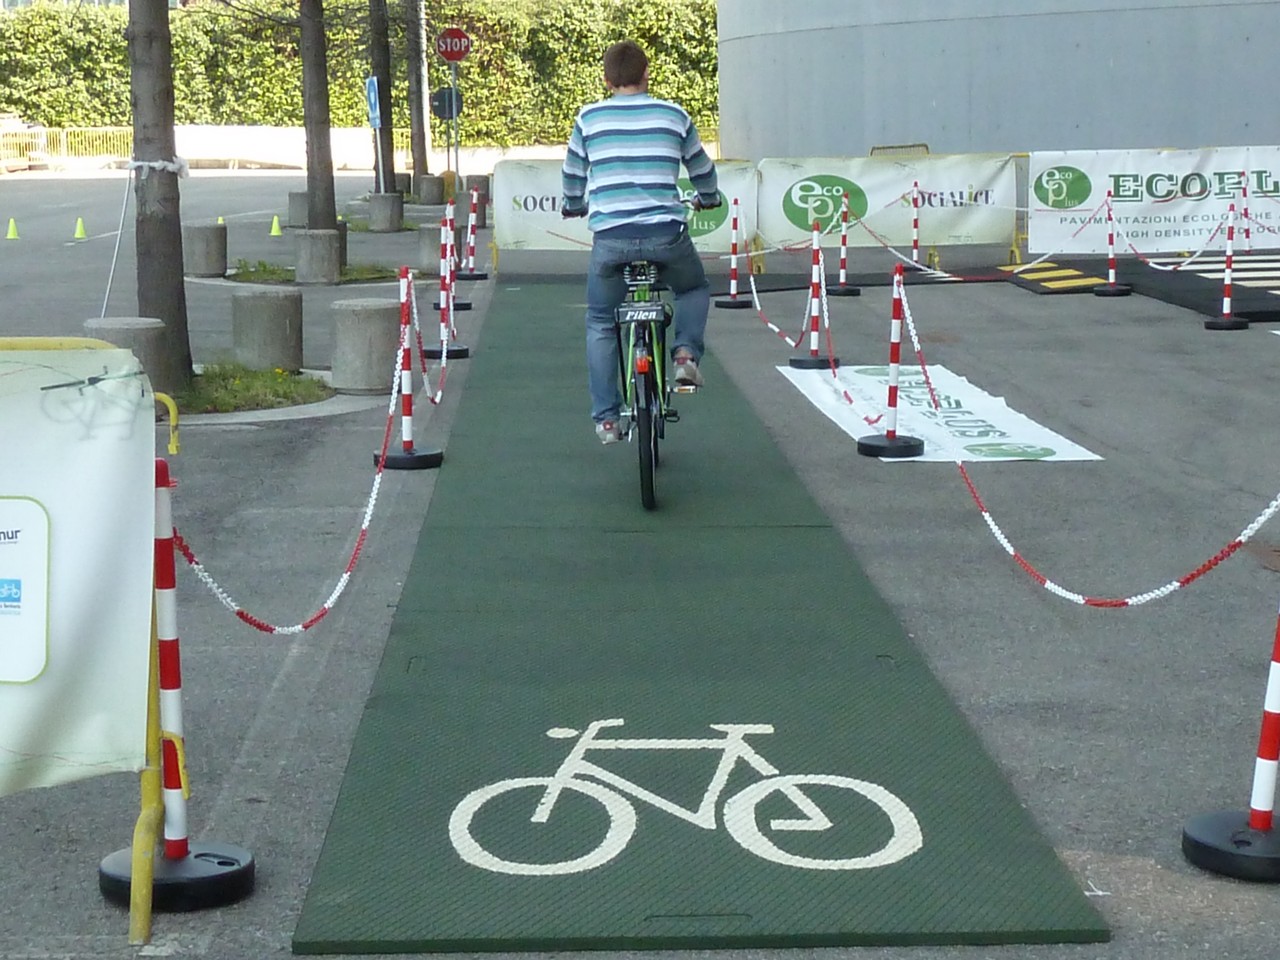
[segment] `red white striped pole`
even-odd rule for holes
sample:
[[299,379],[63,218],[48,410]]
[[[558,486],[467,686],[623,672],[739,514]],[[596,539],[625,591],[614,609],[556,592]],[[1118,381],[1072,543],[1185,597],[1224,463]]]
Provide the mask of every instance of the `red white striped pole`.
[[1245,242],[1247,252],[1251,252],[1252,248],[1251,243],[1251,224],[1249,211],[1248,192],[1248,171],[1242,171],[1242,213]]
[[451,322],[449,306],[452,299],[451,255],[451,236],[452,232],[447,213],[442,219],[440,250],[440,278],[438,303],[440,310],[440,332],[442,349],[447,346],[450,334]]
[[457,278],[470,281],[487,279],[487,273],[476,270],[476,237],[479,208],[479,187],[472,187],[470,194],[470,206],[467,230],[467,250],[466,259],[463,270],[457,273]]
[[729,279],[729,294],[727,298],[717,299],[715,304],[718,308],[737,309],[747,308],[752,305],[748,300],[739,298],[738,293],[739,282],[738,263],[740,220],[740,199],[734,196],[731,206],[731,245]]
[[835,288],[827,290],[829,295],[840,296],[855,296],[860,295],[860,288],[848,285],[847,262],[849,206],[849,198],[846,191],[842,194],[841,217],[841,231],[838,284]]
[[1207,320],[1203,323],[1206,329],[1219,330],[1242,330],[1248,328],[1248,321],[1233,316],[1232,288],[1233,255],[1236,215],[1236,206],[1233,201],[1228,207],[1223,288],[1222,313],[1220,318]]
[[919,264],[919,217],[920,197],[918,180],[913,181],[912,194],[912,206],[913,210],[912,225],[912,260],[914,264]]
[[1272,829],[1277,779],[1277,772],[1280,767],[1280,614],[1278,616],[1265,695],[1263,715],[1251,794],[1249,820],[1249,826],[1256,830],[1268,830]]
[[183,860],[190,852],[183,764],[183,732],[181,667],[177,627],[175,550],[170,489],[176,485],[171,478],[167,461],[157,457],[155,464],[155,542],[154,566],[156,623],[158,648],[160,725],[162,732],[162,784],[164,815],[163,856],[169,860]]
[[[442,453],[438,451],[420,451],[415,445],[413,437],[413,351],[416,344],[413,337],[412,324],[413,306],[411,302],[413,278],[408,266],[401,266],[399,274],[400,308],[399,372],[398,387],[401,410],[401,451],[394,453],[388,450],[385,460],[385,469],[423,469],[436,466],[442,461]],[[375,454],[375,463],[382,463],[380,454]]]
[[820,231],[819,221],[814,220],[812,230],[812,242],[809,326],[809,356],[790,358],[789,366],[806,369],[817,369],[828,365],[820,355],[821,278]]
[[904,264],[898,263],[894,268],[892,308],[890,333],[888,407],[885,417],[885,434],[874,434],[857,440],[857,449],[859,453],[870,456],[900,458],[919,456],[923,453],[923,441],[917,438],[899,435],[897,431],[897,418],[900,372],[901,340],[904,315]]
[[1105,203],[1108,234],[1108,284],[1101,286],[1095,287],[1093,291],[1096,296],[1128,296],[1131,292],[1131,286],[1117,284],[1117,271],[1115,249],[1115,239],[1114,220],[1112,202],[1112,190],[1107,190]]

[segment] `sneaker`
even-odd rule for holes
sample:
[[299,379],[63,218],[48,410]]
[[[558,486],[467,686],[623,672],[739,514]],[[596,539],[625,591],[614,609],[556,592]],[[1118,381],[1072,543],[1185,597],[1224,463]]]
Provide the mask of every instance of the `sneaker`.
[[690,354],[679,354],[674,358],[675,368],[674,378],[677,384],[685,386],[699,387],[703,385],[703,378],[698,368],[697,363]]
[[595,429],[597,437],[600,439],[601,443],[606,445],[618,442],[621,438],[621,433],[619,425],[615,420],[605,420],[596,424]]

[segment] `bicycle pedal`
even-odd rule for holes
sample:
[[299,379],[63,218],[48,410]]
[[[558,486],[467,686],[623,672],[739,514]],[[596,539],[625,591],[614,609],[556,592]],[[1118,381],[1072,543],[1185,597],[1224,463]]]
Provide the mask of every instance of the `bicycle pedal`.
[[678,411],[673,408],[668,408],[664,414],[664,420],[667,422],[679,422],[680,418]]
[[698,386],[691,384],[676,384],[673,392],[683,394],[695,394],[698,390]]

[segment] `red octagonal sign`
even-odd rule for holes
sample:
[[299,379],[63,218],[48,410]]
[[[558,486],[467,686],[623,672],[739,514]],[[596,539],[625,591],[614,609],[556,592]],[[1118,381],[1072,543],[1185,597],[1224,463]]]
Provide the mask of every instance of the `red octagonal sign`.
[[471,50],[471,40],[468,34],[460,28],[452,27],[442,31],[437,38],[436,47],[439,54],[445,59],[452,62],[462,61]]

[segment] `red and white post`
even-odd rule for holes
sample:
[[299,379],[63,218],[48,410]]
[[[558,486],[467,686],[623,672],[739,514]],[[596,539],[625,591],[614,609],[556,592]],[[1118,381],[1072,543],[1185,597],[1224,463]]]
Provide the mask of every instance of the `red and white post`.
[[459,258],[457,240],[456,205],[455,200],[450,200],[446,206],[446,217],[448,222],[449,240],[450,286],[450,320],[452,337],[456,339],[457,331],[453,324],[453,313],[470,310],[472,306],[470,302],[457,296],[458,264]]
[[919,265],[919,222],[920,194],[918,180],[913,181],[912,194],[912,261],[914,265]]
[[1233,255],[1236,215],[1236,206],[1233,201],[1228,207],[1223,285],[1222,313],[1219,318],[1204,320],[1204,328],[1211,330],[1243,330],[1248,328],[1249,321],[1233,316],[1232,287]]
[[821,255],[820,241],[821,235],[819,222],[815,220],[812,227],[811,262],[811,276],[809,306],[809,352],[807,356],[789,358],[789,365],[794,368],[807,369],[818,369],[838,366],[839,360],[833,356],[825,358],[820,355],[820,341],[822,294]]
[[456,249],[454,243],[455,233],[454,206],[451,200],[442,219],[441,232],[441,278],[440,293],[435,305],[440,311],[442,330],[440,346],[423,347],[422,356],[429,359],[440,359],[446,355],[448,359],[460,359],[469,357],[469,347],[455,341],[457,333],[454,321],[454,310],[469,310],[471,306],[470,302],[458,300],[456,296],[456,283],[458,279]]
[[1115,297],[1131,295],[1132,289],[1129,285],[1117,284],[1117,270],[1115,248],[1115,240],[1114,217],[1112,203],[1112,190],[1107,190],[1105,203],[1108,234],[1108,283],[1093,288],[1094,296]]
[[849,285],[847,265],[849,206],[849,198],[847,192],[842,195],[840,248],[838,282],[837,286],[828,290],[828,294],[832,296],[859,296],[861,291],[858,287]]
[[456,275],[458,279],[473,281],[487,279],[488,273],[476,270],[476,235],[478,220],[479,198],[479,190],[476,186],[471,188],[470,195],[470,204],[468,220],[466,258],[463,270]]
[[740,200],[734,196],[731,206],[731,245],[729,279],[729,293],[727,298],[720,298],[715,301],[715,307],[726,309],[740,309],[752,307],[752,302],[744,298],[739,298],[738,291],[739,284],[738,267],[738,261],[740,226]]
[[1185,856],[1191,863],[1213,872],[1246,880],[1269,882],[1280,881],[1280,837],[1273,831],[1277,773],[1280,768],[1280,615],[1278,615],[1274,635],[1248,811],[1235,810],[1217,811],[1192,817],[1184,827],[1182,847]]
[[1243,227],[1246,250],[1246,252],[1252,252],[1251,229],[1251,219],[1249,210],[1248,175],[1248,170],[1242,171],[1242,211]]
[[180,860],[188,856],[190,851],[183,758],[184,754],[181,669],[176,604],[176,563],[170,489],[174,487],[166,460],[159,458],[155,462],[155,514],[154,595],[158,652],[160,722],[162,734],[162,790],[164,810],[163,851],[165,859]]
[[[411,284],[413,279],[408,267],[401,266],[399,276],[400,304],[399,376],[398,387],[400,402],[401,430],[401,449],[397,452],[387,451],[384,468],[395,470],[413,470],[438,467],[444,458],[439,450],[420,450],[416,448],[413,437],[413,400],[414,396],[412,355],[415,344],[412,326]],[[381,453],[376,453],[375,463],[382,462]]]
[[888,458],[907,458],[921,455],[923,451],[923,441],[917,438],[899,435],[897,431],[897,417],[900,371],[901,342],[905,295],[904,264],[898,263],[894,268],[893,295],[890,334],[888,404],[885,419],[886,429],[884,434],[874,434],[857,439],[857,451],[863,455]]

